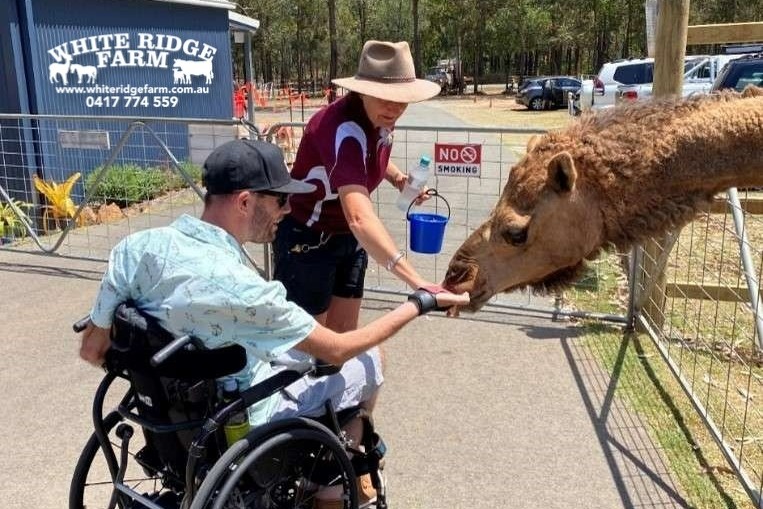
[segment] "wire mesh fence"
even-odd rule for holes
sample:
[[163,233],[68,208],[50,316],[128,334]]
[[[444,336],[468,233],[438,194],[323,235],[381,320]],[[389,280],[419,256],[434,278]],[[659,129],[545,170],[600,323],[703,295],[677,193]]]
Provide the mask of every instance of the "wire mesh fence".
[[168,224],[183,213],[199,215],[202,207],[200,180],[202,162],[213,149],[240,134],[234,122],[179,119],[126,119],[122,118],[13,115],[0,115],[0,154],[3,171],[0,175],[0,243],[4,249],[37,250],[60,255],[93,259],[107,259],[111,249],[121,238],[135,231]]
[[[465,239],[487,218],[499,198],[507,179],[509,169],[525,152],[527,143],[531,136],[544,133],[545,130],[529,128],[489,128],[467,127],[396,126],[391,160],[403,171],[416,165],[422,155],[433,156],[436,164],[435,145],[454,145],[475,144],[481,146],[481,161],[479,174],[475,176],[443,174],[434,173],[427,182],[428,187],[437,189],[447,203],[439,199],[431,199],[419,206],[412,207],[410,211],[445,215],[450,212],[442,248],[438,254],[420,254],[411,249],[410,226],[406,212],[396,207],[398,191],[390,185],[381,185],[372,195],[377,213],[399,247],[407,251],[408,258],[420,274],[431,281],[441,281],[452,256]],[[593,316],[621,323],[625,322],[625,304],[613,306],[604,292],[591,285],[591,281],[599,279],[603,264],[592,264],[592,278],[571,289],[578,295],[586,295],[586,309],[573,309],[563,295],[535,296],[525,290],[495,296],[485,308],[500,311],[517,308],[562,316]],[[293,161],[305,123],[290,122],[271,125],[263,137],[283,148],[288,162]],[[379,265],[371,261],[366,278],[366,288],[373,291],[403,295],[408,291],[404,283]]]
[[651,336],[741,480],[751,498],[760,506],[763,486],[763,410],[760,403],[763,398],[763,351],[760,347],[761,311],[758,286],[763,265],[763,207],[763,194],[756,190],[741,191],[741,198],[733,188],[728,193],[726,202],[720,200],[705,214],[678,233],[653,241],[637,254],[639,274],[635,285],[636,304],[641,310],[639,323]]

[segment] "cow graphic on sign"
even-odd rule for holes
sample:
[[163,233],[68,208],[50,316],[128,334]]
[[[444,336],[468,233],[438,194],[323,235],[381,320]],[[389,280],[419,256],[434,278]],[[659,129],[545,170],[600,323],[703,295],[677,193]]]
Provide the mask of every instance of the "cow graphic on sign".
[[76,74],[78,79],[77,83],[82,84],[84,78],[86,83],[91,84],[95,83],[97,76],[97,68],[94,66],[74,64],[71,64],[71,72]]
[[435,143],[435,175],[477,177],[481,175],[481,144],[451,144]]
[[173,66],[173,81],[176,83],[191,83],[191,76],[204,76],[206,79],[205,84],[211,84],[214,77],[211,60],[204,60],[198,61],[190,60],[174,59]]

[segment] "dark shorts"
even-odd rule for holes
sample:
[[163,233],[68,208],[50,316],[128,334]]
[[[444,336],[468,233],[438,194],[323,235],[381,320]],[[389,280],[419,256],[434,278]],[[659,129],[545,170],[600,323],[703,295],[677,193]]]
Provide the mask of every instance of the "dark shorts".
[[298,304],[310,314],[315,315],[321,314],[328,309],[332,296],[347,298],[362,298],[365,274],[368,263],[367,252],[361,248],[352,234],[334,234],[327,238],[323,237],[324,244],[319,246],[321,242],[321,234],[299,223],[288,216],[280,223],[273,246],[274,254],[274,278],[283,283],[287,291],[287,298]]

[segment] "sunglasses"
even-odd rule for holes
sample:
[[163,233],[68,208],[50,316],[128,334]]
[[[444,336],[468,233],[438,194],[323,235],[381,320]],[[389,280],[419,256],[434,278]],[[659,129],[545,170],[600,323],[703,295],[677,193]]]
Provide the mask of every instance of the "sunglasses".
[[290,195],[288,193],[284,193],[273,191],[263,190],[265,191],[255,191],[259,194],[277,197],[277,202],[280,208],[285,207],[288,201]]

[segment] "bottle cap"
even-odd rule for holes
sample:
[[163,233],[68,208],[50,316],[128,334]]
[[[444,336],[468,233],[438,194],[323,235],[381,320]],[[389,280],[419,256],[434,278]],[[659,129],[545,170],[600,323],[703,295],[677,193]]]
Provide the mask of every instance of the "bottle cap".
[[431,164],[431,160],[428,156],[424,155],[420,157],[420,164],[423,166],[429,166],[430,162]]

